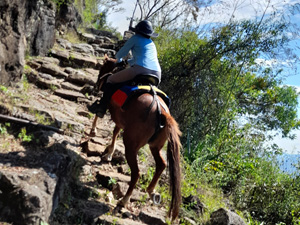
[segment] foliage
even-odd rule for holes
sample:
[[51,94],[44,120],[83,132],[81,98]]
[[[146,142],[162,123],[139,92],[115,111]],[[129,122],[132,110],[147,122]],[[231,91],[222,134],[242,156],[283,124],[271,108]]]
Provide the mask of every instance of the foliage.
[[[257,131],[266,131],[276,129],[280,130],[285,137],[290,131],[299,127],[300,123],[296,116],[297,98],[296,90],[290,87],[283,87],[279,76],[281,71],[272,71],[269,67],[262,70],[260,65],[255,61],[262,51],[271,54],[277,46],[284,43],[285,37],[280,38],[271,36],[276,32],[280,35],[284,30],[284,26],[280,24],[269,26],[250,21],[244,21],[239,23],[234,23],[213,31],[212,36],[201,40],[195,32],[183,32],[181,35],[177,33],[170,36],[170,32],[161,32],[161,36],[157,41],[159,57],[164,75],[162,79],[163,89],[172,97],[172,104],[177,106],[173,113],[180,124],[186,139],[188,133],[193,147],[208,134],[218,135],[222,128],[235,121],[239,118],[244,118],[255,127]],[[286,114],[287,118],[282,117]]]
[[26,93],[28,91],[29,87],[30,86],[26,75],[24,74],[23,73],[22,80],[23,89]]
[[62,6],[61,5],[69,3],[69,0],[52,0],[56,5],[58,9]]
[[205,5],[204,1],[200,4],[196,4],[196,0],[187,1],[165,0],[166,1],[148,0],[140,0],[136,2],[138,8],[139,16],[133,15],[135,20],[138,21],[144,20],[148,20],[152,21],[154,25],[161,28],[172,27],[175,25],[189,24],[191,22],[197,22],[197,12],[199,8]]
[[65,34],[65,39],[66,39],[70,42],[75,44],[80,43],[82,43],[82,39],[81,41],[79,37],[75,32],[70,31]]
[[27,135],[27,132],[25,127],[23,128],[22,128],[20,133],[18,134],[18,138],[19,138],[24,142],[31,142],[33,138],[33,135]]
[[119,34],[115,28],[108,24],[107,20],[107,16],[112,12],[119,12],[123,10],[123,9],[118,6],[122,3],[122,0],[116,0],[112,1],[104,0],[85,0],[84,2],[81,0],[75,0],[75,5],[79,12],[82,16],[83,20],[83,27],[91,27],[91,26],[97,29],[110,31],[118,36],[119,36]]
[[0,85],[0,91],[4,93],[8,92],[8,91],[7,87]]
[[253,224],[265,223],[274,224],[278,223],[295,224],[299,221],[299,178],[292,177],[282,173],[272,162],[274,154],[283,151],[276,146],[266,147],[265,143],[272,137],[268,132],[273,131],[280,133],[285,137],[290,137],[291,131],[300,127],[300,122],[296,115],[297,101],[297,93],[293,87],[282,85],[281,75],[282,69],[259,64],[259,58],[276,58],[279,52],[278,48],[286,44],[287,39],[285,35],[286,25],[275,20],[271,17],[263,21],[250,21],[232,22],[222,27],[216,28],[208,35],[201,39],[195,31],[179,32],[167,30],[161,30],[156,42],[163,74],[162,81],[162,89],[172,98],[172,113],[179,123],[184,135],[182,141],[186,143],[188,147],[184,153],[187,161],[191,166],[190,172],[202,182],[217,188],[221,188],[226,195],[231,197],[237,209],[242,210]]
[[145,190],[146,190],[146,189],[150,183],[153,178],[155,170],[153,167],[149,167],[146,174],[142,174],[139,180],[139,183],[142,189]]
[[7,134],[7,128],[10,127],[10,123],[6,123],[4,124],[0,124],[0,134],[3,135]]
[[[234,204],[237,209],[249,213],[247,217],[252,220],[256,220],[270,224],[277,224],[281,222],[285,224],[298,224],[293,222],[299,219],[299,213],[300,206],[299,197],[300,189],[299,176],[291,176],[280,171],[276,164],[276,155],[271,154],[271,150],[262,152],[263,147],[261,136],[252,136],[251,131],[251,127],[249,124],[241,129],[235,127],[222,131],[220,137],[210,136],[208,134],[204,141],[199,143],[193,157],[191,158],[197,158],[191,164],[192,172],[200,177],[203,183],[209,184],[216,188],[221,188],[226,195],[231,197]],[[279,149],[271,149],[274,151]]]
[[238,208],[243,209],[247,209],[253,217],[261,221],[265,221],[269,224],[275,224],[281,222],[285,224],[297,224],[292,222],[300,218],[300,201],[299,203],[300,192],[299,177],[294,178],[286,174],[279,172],[277,168],[273,166],[267,161],[262,161],[261,159],[255,172],[252,177],[248,177],[248,180],[243,180],[244,183],[238,187],[233,198]]

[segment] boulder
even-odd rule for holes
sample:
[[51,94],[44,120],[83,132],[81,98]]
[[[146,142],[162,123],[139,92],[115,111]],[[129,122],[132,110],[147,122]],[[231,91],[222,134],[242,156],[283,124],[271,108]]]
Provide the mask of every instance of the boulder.
[[39,224],[43,221],[48,221],[53,207],[53,203],[52,198],[53,198],[58,179],[55,174],[48,174],[42,169],[29,169],[21,173],[17,171],[0,171],[0,218],[7,218],[4,220],[17,224]]
[[86,141],[81,144],[82,146],[82,151],[86,153],[88,157],[95,156],[101,157],[104,152],[105,148],[104,146],[93,143],[90,141]]
[[67,40],[59,38],[57,38],[56,41],[60,46],[66,49],[71,50],[72,48],[72,43],[71,43]]
[[[114,195],[116,199],[120,199],[120,198],[124,197],[128,189],[129,185],[127,183],[121,182],[116,183],[118,184],[113,185],[112,192]],[[149,196],[148,195],[148,194],[140,192],[139,190],[135,189],[134,189],[132,193],[131,200],[132,201],[140,201],[143,197],[145,195]]]
[[206,207],[205,206],[200,200],[197,196],[195,196],[191,195],[187,197],[183,197],[183,201],[182,202],[185,207],[187,210],[191,210],[195,212],[196,214],[201,215],[204,213]]
[[115,180],[116,181],[120,181],[128,183],[130,182],[130,176],[128,176],[114,172],[104,171],[106,172],[98,171],[96,177],[97,180],[99,184],[100,184],[104,187],[112,191]]
[[62,88],[73,91],[78,92],[82,91],[80,90],[83,88],[79,86],[68,82],[62,82],[61,85]]
[[58,59],[59,61],[60,59],[60,63],[63,64],[68,64],[70,55],[68,51],[66,50],[57,50],[51,49],[49,55]]
[[220,208],[220,209],[212,213],[210,219],[210,224],[213,225],[246,225],[246,224],[240,216],[234,212],[228,210],[223,208]]
[[99,57],[103,57],[106,53],[109,57],[114,57],[116,53],[117,52],[111,49],[102,48],[99,46],[95,44],[92,45],[95,51],[95,55]]
[[27,76],[29,81],[36,84],[38,87],[50,89],[56,89],[61,88],[60,82],[52,77],[52,76],[48,74],[40,73],[30,72],[32,73],[28,73]]
[[79,146],[75,139],[61,135],[52,131],[37,131],[33,133],[35,137],[39,137],[40,146],[33,149],[29,146],[26,147],[26,151],[22,151],[17,154],[13,152],[7,154],[0,158],[0,221],[16,224],[41,224],[41,222],[48,222],[52,212],[57,208],[61,197],[71,181],[74,179],[79,169],[83,165],[83,160],[75,153]]
[[142,208],[138,216],[141,221],[147,224],[164,225],[166,225],[167,224],[165,219],[166,217],[166,212],[163,208],[159,209],[152,207],[149,206]]
[[131,219],[126,218],[124,219],[117,217],[116,217],[109,215],[101,215],[95,222],[95,224],[110,225],[145,225],[144,223],[137,221],[135,221]]

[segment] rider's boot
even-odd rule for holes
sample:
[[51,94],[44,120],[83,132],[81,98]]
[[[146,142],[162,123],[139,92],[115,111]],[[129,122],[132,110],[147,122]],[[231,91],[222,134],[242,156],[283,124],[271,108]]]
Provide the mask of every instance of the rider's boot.
[[116,90],[116,86],[118,86],[111,83],[105,83],[103,87],[103,95],[101,99],[96,101],[90,106],[88,108],[89,111],[95,114],[100,118],[103,118],[106,112],[108,104],[109,104],[111,97]]

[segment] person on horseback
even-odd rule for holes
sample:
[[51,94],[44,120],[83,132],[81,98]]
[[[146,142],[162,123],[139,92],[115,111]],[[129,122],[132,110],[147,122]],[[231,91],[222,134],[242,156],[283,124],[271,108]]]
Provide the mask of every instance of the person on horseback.
[[107,81],[103,87],[103,96],[100,101],[97,101],[88,107],[89,111],[95,114],[101,118],[105,115],[109,101],[114,92],[120,87],[120,84],[133,79],[139,75],[146,75],[153,76],[157,78],[159,83],[161,79],[161,70],[160,65],[158,60],[156,47],[154,43],[150,38],[153,37],[158,37],[158,34],[154,32],[151,22],[147,20],[143,20],[138,23],[135,28],[131,27],[129,28],[135,33],[124,45],[118,52],[116,55],[116,59],[109,59],[114,61],[116,63],[121,63],[124,57],[131,51],[133,57],[127,61],[131,67],[118,72],[108,77]]

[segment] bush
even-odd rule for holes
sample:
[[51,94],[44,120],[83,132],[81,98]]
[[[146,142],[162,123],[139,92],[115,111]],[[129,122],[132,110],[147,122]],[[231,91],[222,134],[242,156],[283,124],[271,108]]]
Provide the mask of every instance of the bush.
[[299,224],[300,218],[300,178],[298,172],[298,176],[294,176],[283,173],[274,162],[274,158],[270,156],[269,150],[263,147],[259,136],[250,138],[250,131],[244,128],[242,133],[240,129],[227,130],[223,130],[219,136],[207,136],[198,146],[194,151],[190,158],[194,173],[201,174],[201,179],[217,188],[221,188],[225,194],[231,198],[236,208],[242,211],[252,219],[269,224]]

